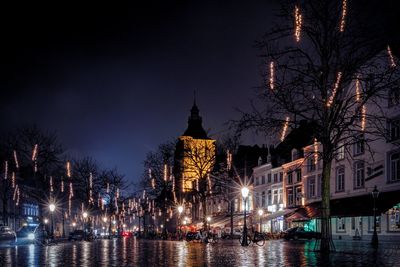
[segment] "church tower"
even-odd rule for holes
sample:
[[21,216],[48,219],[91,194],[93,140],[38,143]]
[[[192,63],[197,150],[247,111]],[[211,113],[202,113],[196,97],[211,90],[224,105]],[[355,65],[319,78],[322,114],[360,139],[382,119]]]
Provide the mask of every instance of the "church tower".
[[202,190],[207,190],[207,188],[203,188],[201,182],[206,179],[213,167],[215,162],[215,141],[207,136],[207,134],[202,125],[202,118],[199,113],[199,109],[196,104],[195,99],[188,120],[188,126],[183,135],[179,137],[176,145],[174,169],[174,174],[176,181],[176,194],[180,202],[190,192]]

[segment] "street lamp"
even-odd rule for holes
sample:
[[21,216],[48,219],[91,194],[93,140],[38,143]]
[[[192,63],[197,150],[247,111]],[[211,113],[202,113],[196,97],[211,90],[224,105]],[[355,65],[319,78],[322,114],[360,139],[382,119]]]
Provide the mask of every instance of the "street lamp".
[[258,212],[259,217],[260,221],[260,227],[259,230],[261,234],[262,231],[262,216],[264,212],[263,209],[259,209]]
[[374,248],[377,248],[378,246],[378,237],[376,227],[377,229],[376,218],[376,201],[379,195],[379,190],[378,190],[376,185],[375,184],[374,190],[371,192],[373,200],[373,212],[374,224],[374,228],[371,243]]
[[51,214],[51,238],[54,238],[54,219],[53,214],[54,212],[56,207],[54,203],[52,203],[49,205],[49,209]]
[[248,246],[249,244],[247,240],[248,240],[247,233],[246,216],[246,203],[249,192],[248,186],[247,188],[246,186],[241,189],[241,193],[244,201],[244,225],[243,229],[242,246]]

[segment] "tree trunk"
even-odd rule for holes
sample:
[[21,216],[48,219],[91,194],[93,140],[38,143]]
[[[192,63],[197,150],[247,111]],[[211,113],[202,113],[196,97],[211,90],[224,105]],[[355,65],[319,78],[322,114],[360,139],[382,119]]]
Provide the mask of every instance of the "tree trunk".
[[321,236],[320,251],[323,253],[329,253],[333,248],[332,235],[331,231],[330,210],[330,188],[331,166],[331,161],[327,161],[323,161],[322,185],[322,189],[321,196],[322,199],[321,204]]

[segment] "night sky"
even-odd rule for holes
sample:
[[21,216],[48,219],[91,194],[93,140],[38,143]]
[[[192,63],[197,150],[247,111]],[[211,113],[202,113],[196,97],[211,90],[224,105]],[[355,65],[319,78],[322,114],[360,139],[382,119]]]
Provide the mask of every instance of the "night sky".
[[278,8],[277,1],[234,1],[230,3],[219,1],[149,1],[145,4],[118,5],[107,3],[95,2],[88,4],[55,1],[43,4],[36,1],[28,5],[17,2],[14,6],[2,6],[0,17],[2,41],[1,45],[0,80],[1,91],[0,108],[1,130],[5,131],[17,126],[35,123],[45,130],[56,131],[70,156],[91,156],[105,167],[116,167],[132,181],[138,180],[142,172],[142,162],[147,152],[156,148],[158,144],[176,138],[184,132],[193,100],[193,90],[197,92],[197,101],[205,128],[214,138],[227,130],[226,122],[236,116],[234,107],[245,107],[253,96],[253,87],[260,83],[259,67],[261,62],[253,45],[271,25]]

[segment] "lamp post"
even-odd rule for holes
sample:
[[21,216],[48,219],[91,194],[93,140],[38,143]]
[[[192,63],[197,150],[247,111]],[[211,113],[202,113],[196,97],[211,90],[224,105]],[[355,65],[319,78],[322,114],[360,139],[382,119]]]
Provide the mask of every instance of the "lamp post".
[[55,208],[56,208],[54,203],[52,203],[49,205],[49,209],[51,214],[51,238],[54,238],[54,219],[53,214],[55,210]]
[[249,192],[248,186],[247,188],[246,186],[241,189],[241,193],[244,201],[244,224],[243,229],[242,246],[247,246],[249,245],[248,240],[247,232],[246,215],[246,205],[247,199]]
[[179,213],[178,222],[179,238],[180,240],[181,238],[181,228],[180,221],[181,215],[183,211],[183,209],[184,209],[182,205],[181,205],[179,206],[178,207],[178,215]]
[[260,224],[259,230],[261,234],[262,230],[262,216],[264,212],[263,209],[259,209],[258,212],[259,217],[260,221],[259,225]]
[[376,214],[376,201],[379,195],[379,191],[375,185],[374,189],[371,193],[373,198],[373,210],[374,226],[372,238],[371,243],[374,248],[377,248],[378,246],[378,237],[377,233]]
[[208,215],[206,219],[208,228],[209,232],[211,230],[211,226],[210,221],[211,223],[211,217],[209,216]]

